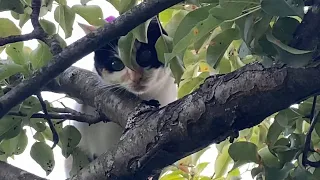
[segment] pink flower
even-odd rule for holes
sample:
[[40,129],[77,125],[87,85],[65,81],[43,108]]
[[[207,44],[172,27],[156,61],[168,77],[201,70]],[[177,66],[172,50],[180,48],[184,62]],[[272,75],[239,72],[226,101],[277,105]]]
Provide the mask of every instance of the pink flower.
[[111,22],[116,19],[114,16],[110,16],[105,19],[105,20],[110,23]]

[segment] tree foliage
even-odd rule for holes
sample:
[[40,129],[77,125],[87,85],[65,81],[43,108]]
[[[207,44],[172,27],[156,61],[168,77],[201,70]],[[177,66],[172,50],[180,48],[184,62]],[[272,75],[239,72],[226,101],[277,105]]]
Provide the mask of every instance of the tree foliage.
[[[259,62],[266,67],[277,66],[286,66],[296,68],[315,65],[313,48],[298,49],[292,45],[298,28],[305,16],[305,1],[301,0],[188,0],[162,11],[159,15],[158,19],[169,35],[162,34],[155,45],[160,61],[170,68],[178,86],[178,97],[181,98],[195,91],[212,72],[216,74],[227,74],[254,62]],[[239,168],[252,162],[251,175],[257,179],[276,180],[320,179],[320,168],[312,163],[306,163],[306,158],[313,162],[319,161],[320,137],[320,124],[315,122],[318,118],[319,102],[314,96],[294,105],[275,113],[256,126],[242,130],[232,143],[228,139],[212,147],[208,147],[165,168],[161,173],[160,180],[180,179],[205,180],[209,179],[224,180],[236,179],[241,176]],[[81,135],[77,129],[72,126],[61,126],[66,115],[76,113],[67,108],[58,109],[48,102],[44,102],[59,138],[55,139],[51,128],[47,122],[46,113],[42,114],[43,106],[36,96],[31,96],[10,110],[0,121],[0,160],[5,161],[10,157],[21,154],[24,150],[28,142],[24,128],[28,126],[33,128],[36,132],[33,137],[37,142],[32,145],[30,155],[49,175],[54,167],[55,161],[52,150],[45,140],[56,141],[64,157],[71,155],[79,158],[74,162],[73,173],[85,166],[88,162],[76,146],[80,141]],[[32,49],[24,45],[23,41],[28,39],[1,44],[0,51],[7,54],[7,58],[0,61],[0,97],[23,80],[33,76],[40,68],[45,66],[51,61],[54,54],[49,44],[39,39],[37,49]],[[76,5],[70,7],[67,0],[41,0],[40,17],[40,25],[47,34],[57,40],[62,48],[66,47],[65,39],[71,37],[74,32],[72,27],[77,14],[86,20],[88,24],[99,27],[107,23],[100,6],[87,4],[91,0],[82,0]],[[0,38],[5,38],[9,36],[21,35],[21,29],[32,15],[32,0],[1,0],[0,5],[0,11],[11,11],[11,15],[18,21],[19,27],[6,17],[0,17]],[[146,21],[138,26],[120,39],[119,43],[120,53],[126,65],[132,66],[131,57],[132,42],[136,39],[142,42],[147,42],[146,29],[150,22]],[[209,163],[198,160],[208,148],[216,148],[218,153],[211,176],[204,176],[202,173]],[[122,14],[141,2],[135,0],[108,0],[112,5]],[[54,20],[58,23],[59,27],[45,18],[47,13],[54,13]],[[65,36],[61,38],[57,31],[60,27],[64,32]],[[314,122],[314,127],[309,127]]]

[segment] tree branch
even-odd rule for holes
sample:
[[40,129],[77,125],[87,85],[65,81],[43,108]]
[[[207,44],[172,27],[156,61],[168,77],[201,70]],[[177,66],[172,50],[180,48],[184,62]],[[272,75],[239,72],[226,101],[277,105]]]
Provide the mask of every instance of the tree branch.
[[[109,121],[105,116],[97,114],[93,115],[91,115],[79,112],[72,110],[73,111],[67,110],[70,108],[50,108],[53,109],[56,113],[48,113],[49,118],[52,119],[70,120],[74,120],[80,122],[88,123],[89,124],[94,124],[103,121],[103,122],[107,122]],[[9,112],[8,115],[10,115],[26,117],[27,115],[20,112]],[[41,113],[36,113],[32,115],[31,118],[45,118],[46,115]]]
[[47,180],[44,178],[42,178],[30,173],[23,170],[19,168],[13,166],[5,162],[0,161],[0,179],[3,180]]
[[0,38],[0,46],[6,45],[6,44],[18,42],[22,41],[26,41],[31,40],[36,38],[37,34],[33,31],[33,32],[27,34],[21,35],[15,35],[2,38]]
[[45,116],[44,115],[44,119],[46,119],[52,133],[53,137],[53,144],[51,148],[53,149],[58,143],[59,142],[59,138],[58,134],[50,117],[48,114],[48,110],[47,109],[46,104],[43,99],[40,91],[39,93],[38,91],[37,96],[37,97],[40,103]]
[[55,55],[48,65],[40,69],[38,73],[37,73],[29,79],[20,83],[13,89],[4,95],[0,97],[0,119],[13,107],[31,95],[45,85],[52,79],[56,77],[78,60],[83,57],[109,42],[112,38],[127,34],[131,30],[148,19],[171,6],[182,1],[183,0],[148,0],[150,1],[145,1],[134,7],[130,10],[126,12],[112,22],[105,25],[104,26],[80,39],[67,47],[60,53]]
[[49,37],[48,35],[41,26],[38,19],[39,19],[39,15],[41,6],[41,0],[33,0],[32,3],[32,13],[30,17],[32,24],[34,28],[32,32],[27,34],[21,35],[15,35],[2,38],[0,38],[0,46],[6,45],[6,44],[35,39],[38,39],[44,42],[50,47],[50,52],[51,50],[52,54],[57,54],[61,52],[62,50],[60,46],[60,43],[53,37]]
[[[33,26],[35,31],[40,31],[44,32],[44,31],[41,26],[38,19],[39,19],[39,17],[41,6],[41,0],[32,0],[31,7],[32,5],[32,12],[30,16],[31,21],[32,25]],[[41,33],[44,34],[46,33]]]
[[141,103],[141,99],[130,93],[131,92],[115,93],[119,90],[111,86],[106,86],[102,79],[98,75],[93,72],[72,66],[71,66],[58,77],[59,84],[52,81],[46,86],[46,90],[48,90],[59,93],[65,93],[72,97],[82,100],[84,104],[88,104],[96,108],[98,112],[106,115],[109,119],[118,124],[124,128],[127,122],[127,118],[134,109],[136,107]]
[[[118,146],[99,157],[76,176],[70,179],[144,179],[149,175],[158,170],[213,143],[218,143],[235,132],[258,124],[270,115],[276,112],[315,94],[320,91],[320,82],[318,78],[320,74],[319,65],[302,68],[278,67],[264,68],[259,62],[244,67],[229,74],[209,77],[197,91],[156,111],[145,113],[137,117],[134,127],[124,134]],[[106,114],[111,120],[123,125],[136,106],[140,103],[134,95],[127,94],[119,95],[106,90],[106,85],[98,85],[103,82],[98,76],[91,72],[74,67],[70,67],[67,71],[63,72],[59,77],[60,86],[55,89],[75,97],[84,97],[84,103],[95,107]]]
[[320,13],[319,9],[320,7],[320,0],[314,0],[306,2],[310,5],[312,5],[311,9],[309,9],[307,13],[304,17],[300,25],[296,29],[294,34],[294,38],[290,44],[290,46],[294,47],[298,49],[307,50],[314,50],[313,59],[319,59],[320,57],[320,48],[319,44],[320,40],[320,35],[318,31],[320,27],[320,17],[319,19]]

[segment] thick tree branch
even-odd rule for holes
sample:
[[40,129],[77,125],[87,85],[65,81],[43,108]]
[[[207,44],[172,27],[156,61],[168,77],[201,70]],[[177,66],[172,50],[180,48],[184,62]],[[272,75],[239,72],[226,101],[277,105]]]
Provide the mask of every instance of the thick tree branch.
[[134,95],[126,91],[120,91],[112,86],[106,86],[101,78],[94,73],[90,71],[75,67],[72,66],[69,68],[60,75],[58,79],[59,83],[52,82],[48,84],[47,89],[48,90],[59,93],[65,93],[72,97],[83,100],[84,104],[88,104],[96,108],[99,112],[103,113],[111,120],[115,122],[125,128],[129,114],[141,103],[141,100]]
[[30,173],[23,170],[19,168],[13,166],[7,163],[0,161],[0,179],[3,180],[47,180],[44,178],[42,178]]
[[[310,96],[320,91],[320,82],[318,78],[320,74],[320,65],[303,68],[276,67],[266,68],[256,63],[244,67],[232,73],[208,78],[200,88],[195,92],[158,110],[143,114],[137,118],[136,126],[125,133],[118,146],[107,152],[81,171],[74,179],[144,179],[152,173],[176,161],[213,143],[219,143],[234,132],[256,125],[270,115]],[[83,99],[85,103],[96,107],[106,114],[113,113],[126,119],[122,121],[115,117],[120,125],[126,121],[128,116],[139,102],[133,95],[116,95],[105,90],[105,86],[99,85],[100,79],[91,72],[72,67],[59,76],[60,88],[70,95],[77,97],[88,97],[93,99]],[[87,79],[82,78],[81,74],[85,75]],[[101,99],[96,99],[95,95]]]
[[0,118],[4,116],[11,108],[31,95],[49,82],[49,81],[57,76],[78,60],[83,57],[109,42],[112,38],[127,34],[131,30],[148,19],[171,6],[182,1],[183,0],[149,0],[141,3],[123,14],[111,23],[109,23],[75,42],[67,47],[60,53],[54,56],[47,66],[44,67],[37,73],[29,79],[21,83],[0,98]]

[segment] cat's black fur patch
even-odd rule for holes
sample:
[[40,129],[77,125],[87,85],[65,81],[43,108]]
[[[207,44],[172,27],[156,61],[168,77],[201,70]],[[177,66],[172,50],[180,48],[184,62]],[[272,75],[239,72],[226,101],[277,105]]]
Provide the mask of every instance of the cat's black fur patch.
[[[136,57],[137,64],[144,68],[158,68],[164,65],[158,60],[157,53],[155,48],[155,44],[158,39],[161,35],[161,32],[166,35],[167,34],[161,25],[159,25],[155,16],[150,22],[147,33],[148,43],[143,43],[136,40],[134,46],[140,48],[137,48]],[[113,71],[122,70],[119,67],[119,60],[117,56],[118,54],[117,50],[119,37],[118,37],[113,40],[103,47],[99,49],[94,52],[94,65],[99,75],[101,75],[102,70],[104,69],[110,72],[115,72]],[[118,64],[117,68],[114,68],[115,60]],[[150,61],[146,61],[145,57],[149,57]],[[160,32],[160,26],[161,30]]]

